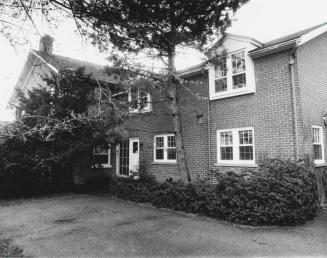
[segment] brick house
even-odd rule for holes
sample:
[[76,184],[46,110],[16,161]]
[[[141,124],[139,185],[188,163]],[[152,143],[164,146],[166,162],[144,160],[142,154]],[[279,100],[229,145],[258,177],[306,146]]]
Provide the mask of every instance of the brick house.
[[[224,54],[215,65],[210,63],[203,64],[178,72],[182,78],[196,82],[185,88],[178,88],[178,93],[184,142],[189,170],[193,179],[207,176],[209,171],[240,170],[247,167],[255,167],[262,156],[275,157],[295,160],[309,155],[317,166],[326,166],[326,131],[324,120],[327,110],[327,24],[325,23],[266,43],[262,43],[254,39],[242,36],[227,34],[214,45],[210,52],[212,56],[224,48]],[[186,179],[179,172],[177,164],[173,123],[166,104],[157,93],[140,91],[134,95],[122,96],[130,101],[136,99],[135,109],[126,124],[129,134],[123,142],[107,149],[95,148],[94,158],[103,164],[102,169],[85,169],[82,176],[88,176],[100,173],[112,173],[126,177],[134,170],[139,170],[152,175],[159,180],[171,177],[178,179]],[[115,76],[107,77],[102,73],[102,67],[52,54],[52,41],[47,37],[45,43],[41,40],[40,51],[31,51],[29,58],[33,62],[41,62],[40,66],[31,65],[31,61],[27,62],[16,86],[18,88],[27,89],[44,73],[57,70],[62,67],[83,65],[100,80],[112,83],[117,83]],[[11,101],[15,101],[14,94]]]

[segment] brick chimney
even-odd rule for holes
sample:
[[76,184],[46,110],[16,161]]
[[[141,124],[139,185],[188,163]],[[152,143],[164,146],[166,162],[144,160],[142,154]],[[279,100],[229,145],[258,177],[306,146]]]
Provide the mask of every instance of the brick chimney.
[[43,52],[45,52],[50,55],[53,54],[53,43],[54,39],[50,36],[49,35],[45,35],[41,37],[39,45],[39,50]]

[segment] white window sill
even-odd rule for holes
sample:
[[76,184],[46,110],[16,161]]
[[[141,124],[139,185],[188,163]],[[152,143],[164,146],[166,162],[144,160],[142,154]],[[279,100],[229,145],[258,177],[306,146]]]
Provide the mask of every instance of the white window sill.
[[259,166],[258,165],[254,163],[215,163],[214,166],[217,167],[251,167],[255,168]]
[[314,166],[317,167],[326,167],[327,165],[327,163],[323,161],[319,162],[314,162]]
[[129,178],[131,176],[129,175],[124,175],[116,174],[117,177],[125,178]]
[[151,112],[151,109],[146,109],[142,110],[134,109],[135,110],[130,110],[129,113],[131,114],[135,114],[146,113]]
[[210,100],[214,100],[227,98],[242,95],[251,94],[255,93],[255,90],[247,88],[247,89],[238,90],[222,92],[220,93],[213,94],[210,96]]
[[151,163],[153,165],[177,165],[177,162],[176,161],[172,162],[168,162],[162,161],[163,162],[156,161]]
[[100,167],[91,167],[94,169],[101,169],[108,168],[112,168],[112,166],[110,165],[99,164],[102,166]]

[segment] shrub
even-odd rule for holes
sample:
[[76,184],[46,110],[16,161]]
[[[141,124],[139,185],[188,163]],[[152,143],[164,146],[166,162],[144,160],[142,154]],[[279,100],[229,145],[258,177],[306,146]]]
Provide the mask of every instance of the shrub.
[[266,160],[261,163],[258,171],[245,171],[241,174],[237,174],[233,172],[216,174],[218,183],[214,185],[204,180],[188,184],[181,181],[176,181],[169,179],[161,183],[145,182],[122,178],[115,178],[111,181],[110,192],[120,198],[136,202],[149,203],[157,207],[162,207],[180,211],[195,213],[212,217],[225,219],[229,221],[246,224],[257,225],[269,224],[272,225],[290,225],[300,223],[313,218],[317,212],[319,205],[318,205],[316,181],[313,168],[297,163],[274,159],[270,160]]

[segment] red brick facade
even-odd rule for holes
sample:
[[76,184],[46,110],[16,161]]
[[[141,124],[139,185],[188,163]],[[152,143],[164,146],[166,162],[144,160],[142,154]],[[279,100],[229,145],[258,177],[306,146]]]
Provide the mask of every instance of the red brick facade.
[[[206,177],[211,169],[220,171],[233,170],[242,170],[245,166],[217,166],[217,130],[249,127],[253,127],[255,156],[256,164],[262,156],[296,160],[296,146],[298,146],[299,159],[309,154],[312,158],[313,149],[312,138],[312,125],[318,125],[323,127],[323,132],[325,156],[327,152],[326,130],[322,118],[327,111],[327,32],[320,35],[297,47],[293,46],[253,57],[253,62],[255,78],[255,92],[249,94],[217,99],[209,101],[209,93],[208,72],[198,72],[185,76],[188,80],[197,82],[185,88],[181,87],[177,90],[187,162],[193,180],[199,177]],[[152,112],[134,114],[126,123],[126,127],[129,132],[128,138],[139,138],[139,168],[144,172],[152,175],[160,181],[170,177],[177,179],[185,179],[185,175],[181,175],[178,169],[178,164],[154,163],[154,135],[174,133],[173,123],[168,107],[168,102],[152,92]],[[99,173],[116,173],[116,149],[114,145],[111,150],[111,169],[92,169],[93,175]],[[294,74],[297,124],[295,125],[292,87],[291,64],[290,66],[291,56],[294,56]],[[295,127],[298,132],[298,138],[296,139]],[[244,42],[245,38],[239,38],[240,42]],[[293,41],[287,38],[288,42]]]
[[311,129],[312,125],[319,125],[323,127],[323,131],[325,154],[326,156],[326,132],[322,117],[327,111],[327,33],[325,33],[299,47],[297,50],[297,63],[298,71],[297,75],[298,79],[298,97],[299,108],[298,117],[299,123],[298,128],[300,129],[299,134],[299,146],[301,156],[313,153],[312,136]]
[[[245,167],[222,167],[216,166],[217,160],[217,130],[235,128],[254,127],[255,151],[255,158],[256,162],[263,156],[274,158],[290,159],[294,160],[296,156],[295,143],[296,145],[292,92],[290,60],[292,49],[254,59],[256,89],[256,93],[210,101],[210,167],[209,163],[208,124],[208,100],[199,99],[196,101],[186,89],[179,89],[180,104],[185,145],[189,169],[193,178],[206,176],[210,168],[221,171],[232,170],[240,170]],[[311,125],[323,125],[322,115],[327,111],[327,73],[322,71],[327,71],[327,32],[301,46],[295,51],[295,79],[298,127],[299,136],[298,143],[300,157],[313,154]],[[149,124],[144,118],[152,114],[142,115],[134,125],[138,127],[146,128],[152,133],[136,132],[133,136],[138,135],[146,147],[141,154],[142,159],[145,163],[147,171],[160,180],[168,177],[181,178],[176,165],[153,164],[153,131],[160,129],[171,133],[174,128],[167,126],[172,124],[168,118],[164,119],[155,115]],[[198,92],[201,96],[208,97],[208,74],[202,74],[188,79],[202,82],[197,86],[190,89],[194,92]],[[203,115],[203,121],[199,124],[198,115]],[[324,142],[326,147],[325,128],[324,130]]]

